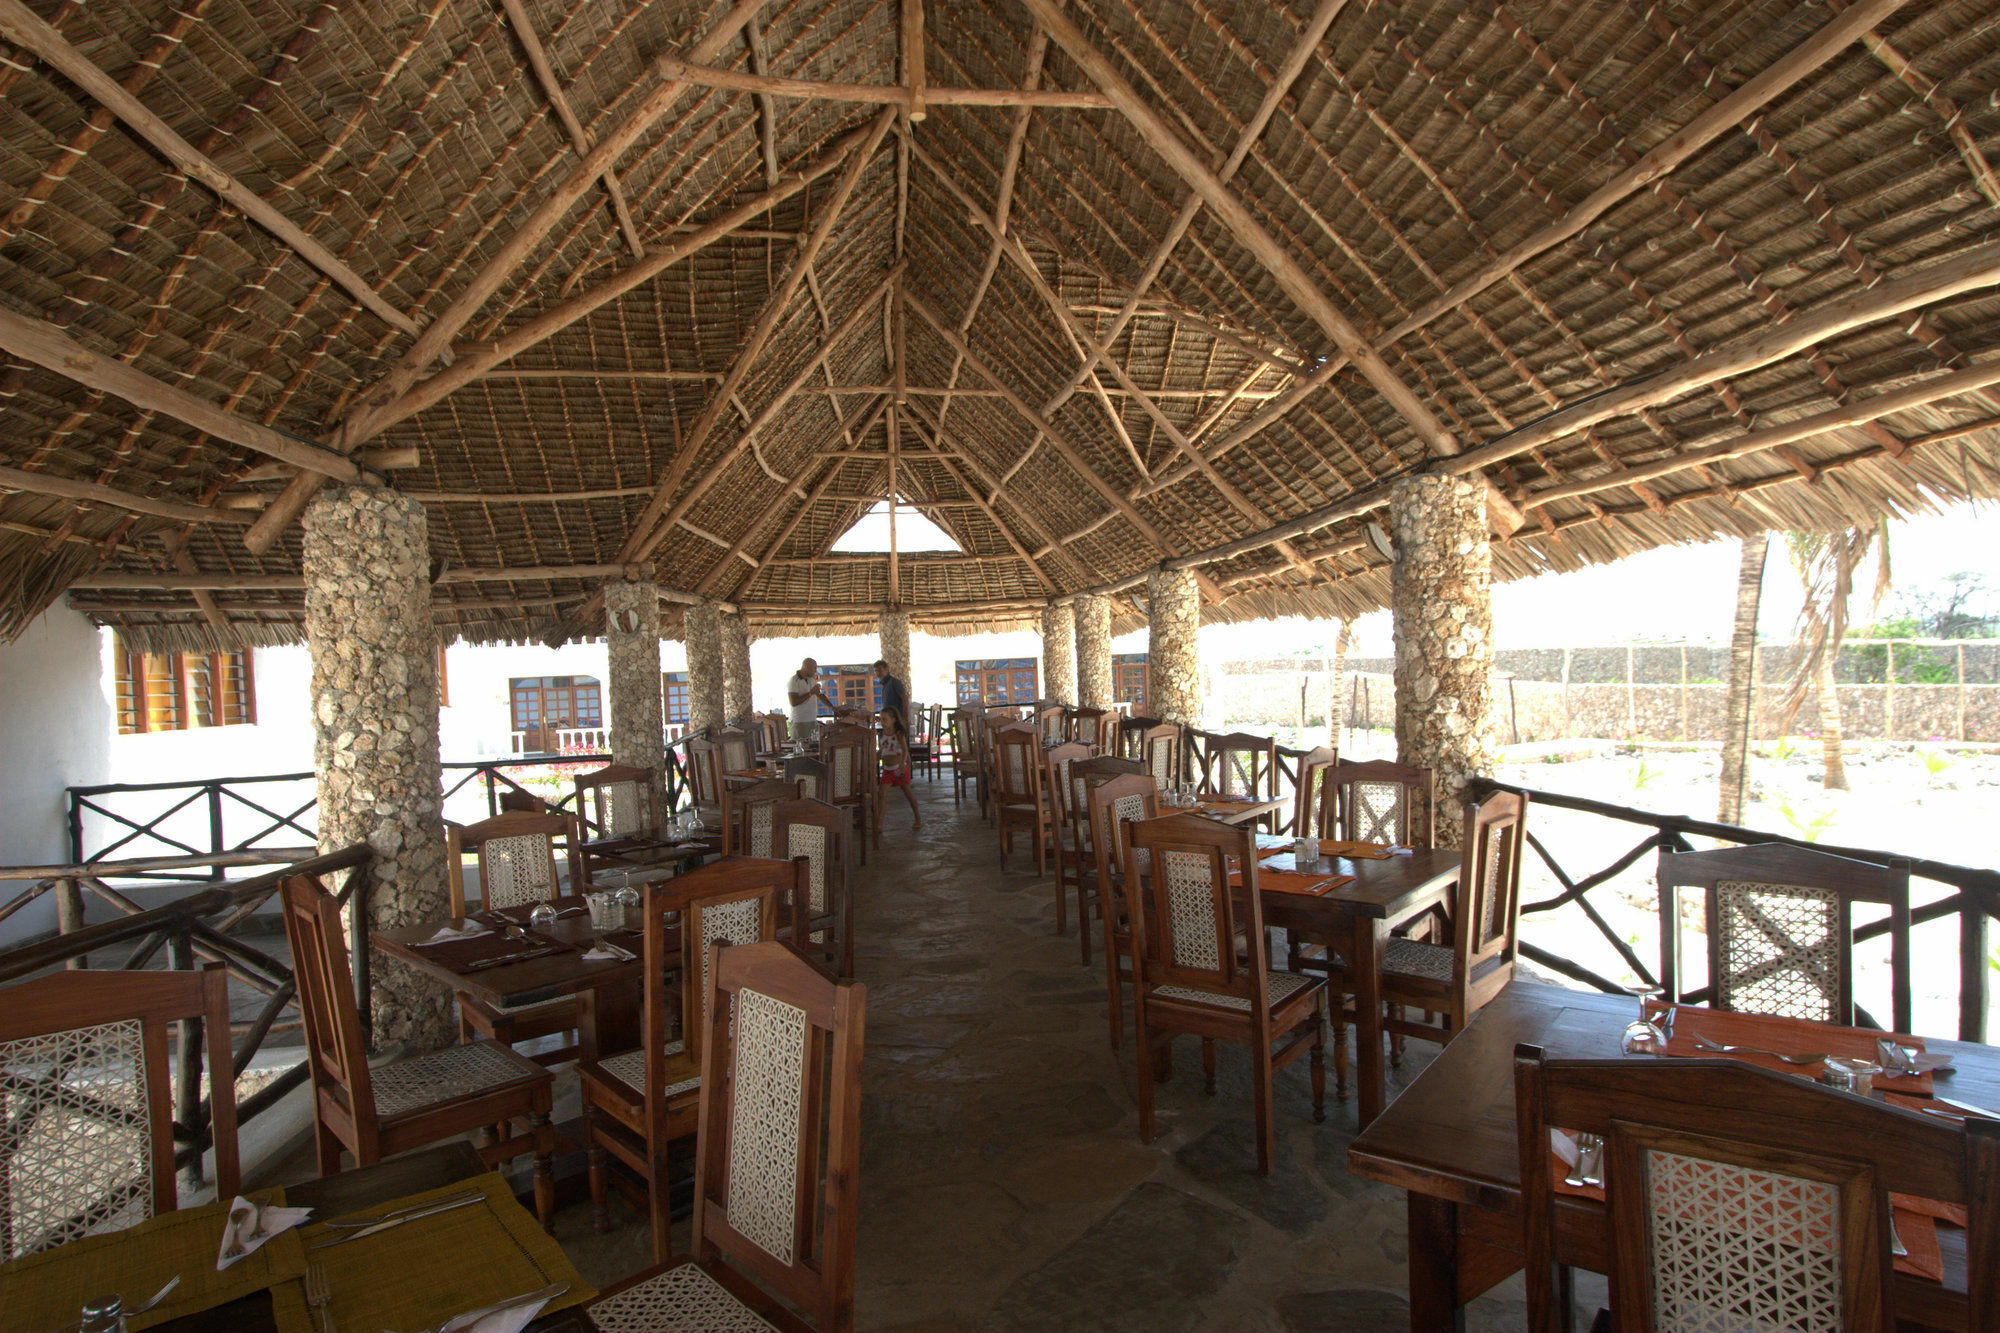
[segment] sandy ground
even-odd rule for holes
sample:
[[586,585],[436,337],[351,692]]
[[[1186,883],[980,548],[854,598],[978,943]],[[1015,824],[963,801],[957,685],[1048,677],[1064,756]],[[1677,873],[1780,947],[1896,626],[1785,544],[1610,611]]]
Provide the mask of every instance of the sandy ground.
[[[1845,749],[1851,791],[1825,791],[1818,741],[1801,739],[1785,745],[1761,743],[1752,748],[1744,826],[1836,847],[1867,848],[1984,869],[2000,864],[2000,753],[1989,747],[1950,744],[1855,742]],[[1657,812],[1715,819],[1720,763],[1719,746],[1573,740],[1503,749],[1499,777],[1526,787]],[[1530,828],[1574,881],[1605,868],[1649,836],[1646,827],[1543,806],[1530,812]],[[1954,916],[1913,930],[1914,1027],[1920,1033],[1955,1037],[1958,1030],[1958,925]],[[1654,853],[1589,894],[1610,929],[1654,970],[1660,955]],[[1639,979],[1580,907],[1526,916],[1522,937],[1624,984]],[[1875,940],[1861,948],[1856,995],[1862,1005],[1888,1022],[1888,943]],[[1524,863],[1523,900],[1530,905],[1560,893],[1560,882],[1531,848]],[[1691,985],[1703,983],[1705,949],[1696,908],[1686,911],[1682,946]],[[1389,757],[1394,749],[1386,732],[1342,733],[1340,748],[1344,757]],[[1912,879],[1914,906],[1947,897],[1948,889],[1935,881]],[[1324,744],[1322,728],[1280,742]],[[2000,943],[1989,949],[1988,967],[2000,972]],[[2000,1005],[1989,1005],[1990,1030],[2000,1031]]]

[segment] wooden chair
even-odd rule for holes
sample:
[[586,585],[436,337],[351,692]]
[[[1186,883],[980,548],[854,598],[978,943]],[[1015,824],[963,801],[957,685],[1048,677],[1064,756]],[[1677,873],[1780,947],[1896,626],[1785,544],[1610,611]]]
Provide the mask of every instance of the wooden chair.
[[[555,1204],[552,1167],[555,1134],[550,1120],[553,1080],[550,1072],[497,1040],[471,1042],[369,1068],[338,903],[311,875],[295,875],[281,884],[285,928],[292,955],[314,1095],[318,1173],[324,1176],[338,1173],[343,1148],[352,1154],[358,1168],[421,1146],[491,1127],[505,1131],[477,1149],[489,1167],[526,1153],[534,1154],[534,1209],[545,1228],[551,1225]],[[526,1133],[513,1133],[515,1119],[526,1120]]]
[[643,912],[644,979],[640,1047],[577,1064],[594,1226],[600,1233],[608,1228],[608,1153],[638,1173],[647,1184],[654,1257],[663,1262],[671,1253],[668,1157],[670,1143],[695,1132],[705,1029],[701,1018],[713,942],[747,943],[776,939],[781,901],[801,884],[804,868],[782,860],[734,857],[708,864],[668,882],[646,885]]
[[942,706],[934,705],[927,707],[917,704],[912,706],[911,730],[909,748],[912,775],[921,770],[929,777],[935,777],[938,745],[938,721]]
[[831,770],[823,760],[811,756],[799,755],[787,759],[784,766],[784,781],[798,784],[800,796],[810,799],[823,799],[831,789]]
[[1090,747],[1093,755],[1111,755],[1115,750],[1117,715],[1108,710],[1091,707],[1079,707],[1069,710],[1069,739]]
[[718,760],[723,774],[744,772],[755,767],[758,744],[754,734],[740,726],[719,729],[712,738],[718,752]]
[[[578,846],[574,817],[566,812],[542,815],[505,814],[467,826],[447,825],[447,870],[452,916],[462,918],[468,914],[461,860],[468,850],[475,856],[482,909],[490,910],[551,901],[563,894],[557,879],[556,838],[567,836],[571,850]],[[563,1045],[531,1056],[538,1064],[553,1065],[573,1059],[579,1051],[580,1000],[574,994],[501,1010],[462,991],[455,993],[462,1042],[493,1040],[509,1045],[557,1034],[570,1035]],[[585,885],[577,855],[568,856],[570,892],[581,893]]]
[[1435,771],[1378,759],[1360,762],[1337,761],[1326,778],[1336,808],[1332,823],[1340,840],[1394,844],[1414,848],[1433,847]]
[[774,750],[779,749],[788,744],[791,738],[789,734],[789,718],[783,710],[773,710],[766,718],[772,743],[770,748]]
[[683,760],[687,776],[689,797],[694,810],[704,827],[719,834],[723,783],[720,751],[713,741],[697,737],[685,742]]
[[726,856],[741,855],[769,858],[772,854],[773,811],[780,803],[796,799],[801,795],[798,782],[784,779],[766,779],[732,789],[726,786],[723,793],[722,854]]
[[1695,852],[1660,851],[1657,870],[1661,899],[1663,983],[1675,1000],[1683,997],[1677,927],[1681,889],[1704,889],[1710,1002],[1719,1008],[1853,1025],[1859,1017],[1879,1026],[1856,1006],[1853,994],[1853,906],[1859,902],[1887,907],[1890,947],[1891,1029],[1911,1031],[1911,1007],[1909,863],[1900,859],[1883,866],[1786,844],[1762,844]]
[[878,770],[872,733],[853,727],[833,727],[822,733],[819,753],[829,769],[828,786],[820,798],[847,811],[856,830],[861,863],[865,865],[870,834],[879,848],[880,825],[877,799],[879,795]]
[[[1991,1185],[2000,1175],[2000,1122],[1974,1118],[1961,1125],[1734,1060],[1549,1060],[1537,1046],[1517,1046],[1514,1064],[1529,1330],[1566,1333],[1572,1324],[1566,1284],[1556,1262],[1557,1214],[1549,1130],[1600,1134],[1605,1198],[1602,1214],[1612,1308],[1608,1326],[1622,1333],[1691,1329],[1840,1329],[1878,1333],[1935,1325],[1946,1317],[1932,1283],[1891,1277],[1888,1191],[1966,1207],[1967,1320],[1950,1326],[1982,1331],[2000,1326],[2000,1201]],[[1924,1289],[1923,1310],[1904,1307],[1898,1298],[1913,1287]],[[1564,1230],[1595,1222],[1569,1216]]]
[[[1115,1051],[1122,1045],[1123,1021],[1122,987],[1130,983],[1132,966],[1130,920],[1124,896],[1133,879],[1122,828],[1126,823],[1159,818],[1160,810],[1157,787],[1149,775],[1135,772],[1108,775],[1094,782],[1092,774],[1081,774],[1095,871],[1095,887],[1105,943],[1104,952],[1110,1042]],[[1136,764],[1136,760],[1092,761]]]
[[968,785],[972,786],[977,799],[980,774],[976,734],[979,714],[974,709],[958,708],[951,713],[948,725],[948,734],[951,754],[950,769],[955,804],[961,804]]
[[589,883],[599,870],[624,870],[656,863],[650,859],[666,846],[657,836],[661,824],[659,771],[650,767],[612,764],[574,777],[574,808],[581,840],[577,842],[576,870],[582,873],[580,884]]
[[1294,837],[1312,836],[1332,840],[1338,838],[1332,816],[1334,812],[1328,779],[1329,772],[1338,761],[1336,749],[1321,745],[1298,757],[1292,816],[1287,831]]
[[1243,733],[1207,736],[1207,744],[1203,755],[1202,780],[1205,790],[1240,800],[1263,801],[1275,799],[1277,795],[1277,748],[1275,739]]
[[[1389,1015],[1383,1026],[1391,1034],[1447,1042],[1513,978],[1517,949],[1520,865],[1525,836],[1526,796],[1501,790],[1465,812],[1460,874],[1451,911],[1452,943],[1448,946],[1395,935],[1386,942],[1380,989]],[[1404,1017],[1404,1007],[1424,1010],[1425,1022]],[[1335,1039],[1342,1039],[1339,1015],[1346,1011],[1336,1006]]]
[[1139,758],[1162,792],[1171,792],[1179,786],[1186,774],[1185,733],[1180,724],[1162,723],[1143,729],[1138,735],[1135,757]]
[[1165,724],[1163,719],[1143,715],[1129,714],[1120,718],[1117,724],[1117,753],[1122,757],[1144,759],[1144,748],[1141,742],[1144,732]]
[[805,863],[808,875],[804,900],[795,904],[790,939],[796,949],[809,958],[819,955],[843,977],[852,977],[854,948],[852,887],[849,834],[852,826],[844,812],[823,800],[791,799],[773,807],[772,855]]
[[1081,855],[1070,839],[1078,821],[1070,803],[1070,770],[1073,763],[1091,757],[1088,747],[1065,741],[1041,751],[1042,788],[1052,813],[1051,841],[1054,847],[1057,872],[1055,888],[1056,927],[1058,935],[1066,931],[1066,895],[1073,886],[1078,894],[1078,911],[1085,965],[1089,962],[1088,927],[1082,894],[1083,870]]
[[1015,831],[1025,826],[1032,837],[1037,877],[1046,874],[1048,847],[1056,832],[1054,813],[1043,785],[1039,733],[1030,725],[1016,725],[1000,728],[993,733],[994,759],[994,802],[999,837],[1001,870],[1005,870]]
[[1064,854],[1068,857],[1067,881],[1074,886],[1077,897],[1080,948],[1084,964],[1091,963],[1091,921],[1102,914],[1096,907],[1099,885],[1088,799],[1089,790],[1113,777],[1140,772],[1139,762],[1099,754],[1072,759],[1067,765],[1067,782],[1061,789],[1060,819],[1067,827],[1066,843],[1059,838],[1058,875],[1065,875]]
[[608,1329],[748,1329],[770,1326],[784,1333],[848,1333],[852,1325],[865,987],[829,981],[778,944],[715,949],[701,1085],[691,1259],[641,1273],[608,1289],[585,1311],[593,1327]]
[[1031,718],[1045,745],[1060,743],[1067,739],[1066,707],[1058,703],[1038,703],[1031,708]]
[[117,1232],[178,1206],[173,1129],[174,1081],[169,1072],[168,1026],[180,1024],[184,1075],[199,1079],[204,1056],[209,1067],[217,1197],[231,1198],[241,1189],[226,972],[219,962],[195,971],[62,971],[10,985],[0,992],[0,1237],[0,1263],[88,1236]]
[[1316,1122],[1324,1119],[1324,980],[1268,967],[1252,830],[1192,815],[1174,815],[1122,825],[1128,860],[1143,850],[1151,863],[1146,875],[1129,880],[1125,900],[1130,922],[1141,1142],[1153,1140],[1156,1039],[1162,1056],[1175,1033],[1200,1037],[1209,1093],[1215,1086],[1215,1041],[1244,1043],[1251,1052],[1259,1175],[1268,1175],[1275,1152],[1274,1073],[1308,1052]]

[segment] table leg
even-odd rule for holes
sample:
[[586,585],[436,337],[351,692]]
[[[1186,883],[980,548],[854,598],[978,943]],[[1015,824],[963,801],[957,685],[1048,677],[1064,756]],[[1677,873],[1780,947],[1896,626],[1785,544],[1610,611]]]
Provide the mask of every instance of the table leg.
[[1383,1110],[1386,1099],[1386,1076],[1383,1046],[1382,1007],[1380,979],[1387,938],[1386,922],[1375,917],[1351,916],[1351,930],[1347,953],[1355,996],[1356,1085],[1358,1126],[1365,1129]]
[[1458,1206],[1452,1203],[1413,1191],[1408,1194],[1408,1273],[1411,1333],[1464,1333],[1464,1318],[1458,1290]]

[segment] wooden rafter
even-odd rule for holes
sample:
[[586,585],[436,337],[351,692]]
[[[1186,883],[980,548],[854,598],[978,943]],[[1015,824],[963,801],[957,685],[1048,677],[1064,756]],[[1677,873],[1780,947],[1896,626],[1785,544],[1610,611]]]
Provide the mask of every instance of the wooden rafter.
[[902,20],[900,50],[905,88],[908,94],[907,115],[910,122],[922,122],[928,114],[925,57],[925,24],[923,0],[901,0],[901,16]]
[[243,514],[204,505],[138,495],[101,484],[0,465],[0,488],[99,504],[184,523],[243,524],[250,520]]
[[[580,156],[588,157],[594,144],[570,105],[567,94],[556,76],[522,0],[500,0],[546,100]],[[600,177],[617,223],[634,257],[644,258],[646,250],[613,165],[607,165]]]
[[0,0],[0,38],[35,55],[90,95],[182,171],[251,219],[352,295],[362,306],[401,332],[419,334],[420,325],[380,295],[374,287],[335,254],[191,144],[19,0]]
[[[764,76],[664,57],[657,63],[662,76],[686,84],[797,99],[811,99],[881,105],[907,110],[911,104],[910,88],[899,84],[860,84]],[[1102,94],[1056,90],[1005,88],[990,89],[937,86],[926,85],[923,98],[927,107],[1023,107],[1039,109],[1108,109],[1111,104]]]

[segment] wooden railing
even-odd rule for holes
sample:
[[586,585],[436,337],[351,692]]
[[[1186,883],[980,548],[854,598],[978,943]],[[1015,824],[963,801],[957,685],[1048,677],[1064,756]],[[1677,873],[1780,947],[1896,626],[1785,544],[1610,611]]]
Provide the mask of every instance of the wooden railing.
[[[236,1031],[202,1037],[199,1019],[181,1023],[176,1042],[174,1134],[176,1168],[198,1179],[201,1157],[212,1141],[209,1102],[201,1096],[201,1051],[212,1043],[211,1077],[221,1078],[220,1051],[230,1052],[229,1076],[240,1079],[272,1032],[297,1025],[297,992],[292,966],[241,938],[240,929],[292,875],[345,876],[336,897],[349,911],[352,965],[364,1031],[369,1021],[371,970],[366,928],[369,849],[364,843],[334,853],[297,860],[257,876],[224,884],[182,883],[189,893],[158,907],[144,908],[112,883],[173,870],[221,869],[271,861],[273,856],[249,853],[51,866],[0,867],[0,884],[25,882],[25,887],[0,906],[0,921],[51,891],[58,895],[59,929],[54,936],[0,951],[0,987],[58,967],[86,969],[93,955],[130,946],[116,966],[121,970],[149,969],[164,949],[168,968],[186,970],[213,961],[225,965],[232,987],[244,986],[264,998],[255,1017]],[[237,1109],[239,1126],[257,1117],[308,1077],[304,1059],[241,1101]],[[82,907],[86,893],[116,908],[120,917],[95,925],[84,925]]]

